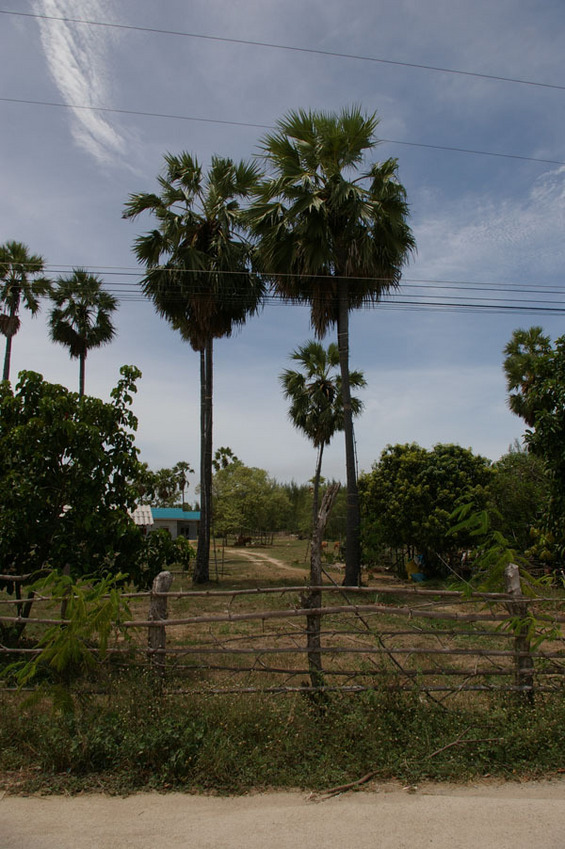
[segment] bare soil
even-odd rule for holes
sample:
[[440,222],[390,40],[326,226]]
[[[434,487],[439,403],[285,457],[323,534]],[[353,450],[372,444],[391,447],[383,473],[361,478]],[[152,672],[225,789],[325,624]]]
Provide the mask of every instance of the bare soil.
[[307,845],[311,849],[337,849],[354,845],[357,849],[527,849],[562,849],[565,844],[565,781],[549,781],[498,784],[484,783],[469,786],[431,785],[403,788],[397,785],[379,785],[368,791],[344,795],[321,801],[302,792],[271,793],[227,798],[175,794],[164,795],[143,793],[124,798],[97,795],[32,797],[4,796],[0,801],[0,846],[4,849],[138,849],[197,847],[201,849],[262,849],[266,846],[289,849]]

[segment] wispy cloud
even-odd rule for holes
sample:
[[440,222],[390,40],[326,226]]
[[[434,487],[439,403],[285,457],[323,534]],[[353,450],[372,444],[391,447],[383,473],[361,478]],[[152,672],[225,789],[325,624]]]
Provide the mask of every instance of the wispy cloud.
[[499,199],[489,194],[482,198],[463,196],[440,209],[433,209],[434,201],[421,217],[416,232],[419,249],[418,258],[418,271],[439,277],[449,276],[455,279],[471,279],[485,275],[490,279],[534,283],[542,278],[548,282],[561,282],[553,277],[565,259],[565,247],[562,236],[565,219],[565,166],[547,172],[531,183],[527,192],[521,197]]
[[[100,28],[77,24],[38,19],[42,43],[49,70],[65,102],[73,107],[108,106],[110,102],[110,87],[107,61],[110,46],[119,36]],[[72,110],[72,133],[75,141],[99,161],[107,162],[125,153],[126,145],[123,137],[100,113],[78,108]],[[34,0],[33,9],[38,14],[59,17],[77,17],[76,4],[71,0]],[[105,0],[82,0],[79,17],[92,20],[112,20],[112,11]]]

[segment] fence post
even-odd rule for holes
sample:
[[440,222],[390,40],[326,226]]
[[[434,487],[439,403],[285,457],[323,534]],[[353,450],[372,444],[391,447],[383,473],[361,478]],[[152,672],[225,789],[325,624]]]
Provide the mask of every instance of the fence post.
[[[167,619],[167,596],[158,595],[169,591],[173,580],[172,572],[162,571],[155,578],[151,589],[148,620],[157,622],[161,622]],[[166,658],[165,654],[166,642],[166,627],[156,624],[148,627],[148,657],[153,671],[162,679],[164,678]]]
[[507,609],[515,621],[513,626],[514,636],[515,664],[515,681],[521,694],[528,702],[532,703],[534,696],[534,664],[530,653],[531,649],[531,643],[529,634],[528,613],[528,605],[523,599],[520,580],[519,567],[515,564],[511,563],[506,566],[504,574],[506,592],[514,599],[506,604]]

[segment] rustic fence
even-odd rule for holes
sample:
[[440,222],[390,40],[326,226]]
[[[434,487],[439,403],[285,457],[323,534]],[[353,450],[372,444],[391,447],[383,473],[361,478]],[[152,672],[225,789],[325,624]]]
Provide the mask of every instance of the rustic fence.
[[[111,668],[148,668],[165,692],[195,693],[328,691],[357,692],[374,689],[417,690],[440,700],[458,693],[517,692],[530,700],[535,692],[563,692],[565,681],[565,643],[562,630],[565,619],[562,597],[527,598],[522,595],[517,567],[507,569],[507,593],[465,593],[404,585],[379,584],[360,588],[344,588],[333,583],[320,587],[273,587],[257,589],[171,591],[172,575],[166,571],[157,577],[150,593],[128,595],[137,612],[147,603],[147,615],[121,622],[115,640],[105,652],[105,663]],[[33,615],[26,627],[36,634],[47,625],[68,624],[58,619]],[[26,658],[36,656],[40,650],[33,647],[12,649],[2,646],[0,653]],[[314,618],[320,621],[314,659],[308,631]],[[21,617],[4,615],[0,608],[0,624],[21,624]],[[313,608],[309,604],[313,591],[324,593],[321,606]]]

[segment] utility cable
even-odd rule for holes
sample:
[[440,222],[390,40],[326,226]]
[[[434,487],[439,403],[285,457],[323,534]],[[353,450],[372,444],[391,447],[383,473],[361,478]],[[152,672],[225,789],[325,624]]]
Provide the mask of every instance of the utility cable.
[[10,10],[0,10],[0,14],[93,26],[204,40],[287,51],[389,65],[489,80],[565,91],[565,85],[561,85],[524,79],[437,66],[386,59],[378,57],[296,46],[277,43],[208,35],[196,33],[90,20],[60,16],[52,16],[38,13],[18,12]]

